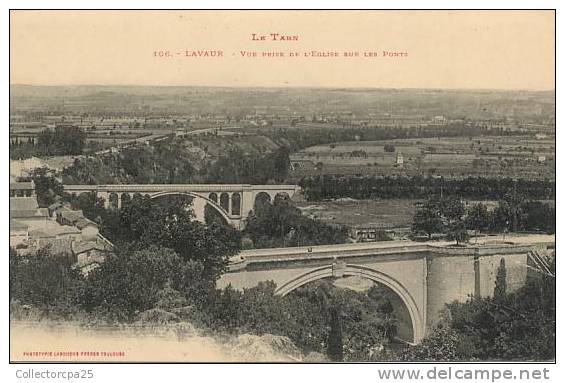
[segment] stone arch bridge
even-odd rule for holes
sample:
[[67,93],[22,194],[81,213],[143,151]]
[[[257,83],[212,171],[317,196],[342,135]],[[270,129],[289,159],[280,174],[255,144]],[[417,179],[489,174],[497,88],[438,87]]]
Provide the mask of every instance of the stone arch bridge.
[[204,210],[207,204],[214,208],[229,223],[239,229],[243,229],[248,213],[253,209],[257,199],[264,199],[272,201],[278,196],[282,196],[286,198],[291,198],[300,191],[300,187],[296,185],[261,185],[239,184],[115,184],[111,185],[64,185],[64,190],[69,193],[78,195],[82,193],[93,192],[104,199],[106,207],[117,208],[121,207],[122,200],[126,194],[132,195],[138,193],[155,198],[170,195],[186,195],[192,197],[192,207],[197,220],[204,222]]
[[539,254],[554,250],[555,237],[539,235],[509,240],[495,237],[487,242],[465,247],[454,247],[452,243],[438,242],[431,244],[407,241],[398,241],[257,250],[242,251],[239,256],[233,259],[228,270],[218,282],[219,289],[230,285],[237,289],[252,288],[262,281],[274,281],[277,286],[275,292],[283,296],[308,283],[327,278],[335,284],[348,280],[341,278],[356,277],[370,280],[386,287],[399,322],[398,337],[410,343],[418,343],[438,321],[446,304],[456,300],[465,301],[471,296],[491,296],[494,291],[495,281],[501,259],[505,259],[507,274],[507,287],[510,292],[525,284],[527,275],[543,267],[538,264]]

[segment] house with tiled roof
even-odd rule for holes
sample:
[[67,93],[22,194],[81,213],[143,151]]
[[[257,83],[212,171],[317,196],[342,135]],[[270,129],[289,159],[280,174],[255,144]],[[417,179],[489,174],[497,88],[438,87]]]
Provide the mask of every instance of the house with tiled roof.
[[72,210],[64,206],[55,210],[55,214],[57,222],[61,225],[73,226],[79,229],[81,233],[83,240],[89,241],[96,240],[99,233],[99,229],[97,224],[86,218],[81,210]]
[[33,181],[27,182],[10,182],[9,188],[10,192],[10,197],[31,197],[35,195],[35,185]]
[[21,210],[35,210],[39,208],[37,200],[35,197],[11,197],[9,200],[10,207],[10,211]]
[[46,222],[49,218],[48,208],[39,208],[35,197],[11,197],[9,202],[10,206],[9,214],[11,219],[14,219],[26,224],[32,224],[35,222]]

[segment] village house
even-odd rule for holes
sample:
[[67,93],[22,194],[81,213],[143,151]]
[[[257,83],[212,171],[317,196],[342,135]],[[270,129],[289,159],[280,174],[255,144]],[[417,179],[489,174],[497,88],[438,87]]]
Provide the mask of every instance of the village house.
[[10,182],[9,191],[10,197],[16,198],[31,197],[35,196],[35,185],[33,181],[25,182],[19,182]]
[[49,218],[49,213],[47,208],[39,208],[36,197],[11,197],[9,202],[10,204],[10,219],[14,219],[22,223],[30,225],[46,222]]

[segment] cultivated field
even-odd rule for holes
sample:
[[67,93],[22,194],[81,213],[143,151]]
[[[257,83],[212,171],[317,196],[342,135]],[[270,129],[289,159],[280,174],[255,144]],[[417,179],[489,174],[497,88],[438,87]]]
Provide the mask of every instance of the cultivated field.
[[[480,175],[487,176],[503,175],[530,178],[555,178],[555,139],[551,136],[537,138],[529,134],[528,136],[498,136],[474,138],[442,138],[406,139],[379,141],[344,142],[313,146],[293,155],[291,160],[303,164],[295,168],[295,176],[304,176],[322,173],[389,174],[432,174],[448,176]],[[385,150],[386,145],[392,146]]]

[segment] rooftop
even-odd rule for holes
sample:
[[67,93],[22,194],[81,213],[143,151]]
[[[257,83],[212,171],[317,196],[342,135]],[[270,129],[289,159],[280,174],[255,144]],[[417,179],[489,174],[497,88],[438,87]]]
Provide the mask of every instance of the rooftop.
[[61,216],[65,219],[70,221],[74,223],[76,221],[84,218],[84,216],[82,210],[77,210],[61,209],[60,212]]
[[27,230],[29,226],[26,224],[22,222],[16,220],[10,219],[9,226],[10,230]]
[[97,227],[98,225],[90,220],[84,217],[81,217],[76,220],[75,225],[78,228],[82,230],[84,228],[88,226],[93,226]]
[[10,212],[15,211],[35,210],[39,208],[36,197],[11,197],[9,201],[10,207]]
[[35,189],[35,186],[33,182],[31,181],[29,182],[11,182],[10,185],[10,190],[31,190]]

